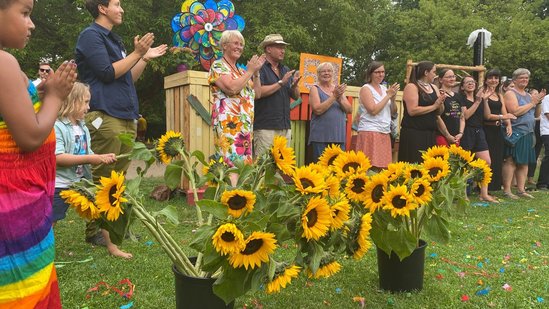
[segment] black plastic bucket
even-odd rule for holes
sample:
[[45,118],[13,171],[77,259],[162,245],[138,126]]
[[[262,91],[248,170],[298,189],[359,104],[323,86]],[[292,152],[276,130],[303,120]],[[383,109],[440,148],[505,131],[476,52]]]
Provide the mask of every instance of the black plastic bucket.
[[[202,278],[192,277],[182,274],[173,265],[172,269],[174,273],[175,279],[176,309],[201,309],[205,308],[210,309],[217,309],[234,308],[234,301],[226,305],[224,301],[213,293],[213,285],[216,280],[215,278]],[[190,258],[191,262],[195,262],[195,258]]]
[[390,257],[382,250],[377,247],[377,255],[379,279],[380,289],[392,292],[409,292],[422,290],[423,286],[424,273],[425,251],[427,244],[424,240],[420,240],[419,247],[414,250],[411,255],[405,258],[401,261],[393,251]]

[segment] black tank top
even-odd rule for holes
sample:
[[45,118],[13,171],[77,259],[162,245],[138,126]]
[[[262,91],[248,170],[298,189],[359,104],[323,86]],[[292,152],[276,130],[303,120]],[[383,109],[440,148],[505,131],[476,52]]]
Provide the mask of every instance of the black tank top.
[[[419,130],[434,131],[437,129],[436,122],[436,118],[437,112],[436,110],[429,113],[417,116],[410,116],[407,111],[406,102],[404,102],[404,115],[401,124],[402,127],[414,129]],[[431,85],[432,93],[429,94],[419,91],[419,95],[418,106],[430,106],[434,104],[438,97],[438,96]]]

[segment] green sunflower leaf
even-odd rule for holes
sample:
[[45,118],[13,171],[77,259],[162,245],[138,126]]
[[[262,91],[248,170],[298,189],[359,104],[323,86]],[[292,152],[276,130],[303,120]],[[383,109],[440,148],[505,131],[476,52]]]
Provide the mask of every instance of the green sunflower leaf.
[[180,161],[172,161],[168,166],[167,164],[166,169],[164,175],[164,179],[166,183],[172,190],[180,186],[181,184],[181,177],[183,170],[182,166],[184,162]]
[[211,214],[218,219],[223,220],[227,218],[228,214],[228,208],[223,205],[222,203],[212,200],[204,200],[204,199],[196,202],[196,203],[202,210],[207,212]]

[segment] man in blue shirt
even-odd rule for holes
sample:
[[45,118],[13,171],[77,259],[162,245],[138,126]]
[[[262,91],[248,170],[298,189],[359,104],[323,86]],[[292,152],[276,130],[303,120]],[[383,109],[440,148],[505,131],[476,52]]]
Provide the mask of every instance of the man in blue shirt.
[[[117,155],[131,151],[131,147],[122,144],[118,137],[119,133],[128,133],[136,136],[136,121],[139,117],[138,99],[134,83],[141,75],[148,61],[161,56],[166,52],[167,48],[165,44],[151,49],[154,39],[154,34],[150,33],[134,37],[135,50],[127,55],[121,37],[111,31],[113,27],[121,24],[124,12],[121,6],[120,0],[86,0],[85,5],[95,21],[80,33],[75,50],[75,58],[80,79],[89,85],[91,94],[90,111],[86,116],[86,123],[90,131],[93,151],[98,154],[113,153]],[[102,234],[105,239],[110,253],[114,255],[128,258],[132,255],[109,246],[108,233],[99,234],[97,224],[88,224],[86,231],[86,242],[103,245]],[[126,159],[120,159],[114,163],[99,165],[93,169],[94,180],[98,181],[102,177],[110,177],[111,170],[126,171],[130,162]]]

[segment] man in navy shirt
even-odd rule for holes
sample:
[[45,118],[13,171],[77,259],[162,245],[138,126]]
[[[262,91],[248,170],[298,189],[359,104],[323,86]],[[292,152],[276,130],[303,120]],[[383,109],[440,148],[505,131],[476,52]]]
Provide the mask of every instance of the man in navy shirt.
[[[91,94],[90,111],[86,116],[86,123],[91,133],[91,147],[96,154],[112,153],[118,154],[130,152],[132,148],[122,144],[118,137],[119,133],[128,133],[136,136],[136,121],[139,117],[138,99],[134,83],[141,75],[148,61],[164,54],[167,48],[165,44],[151,49],[155,36],[151,33],[134,37],[134,51],[127,54],[121,38],[111,31],[113,27],[121,24],[124,12],[121,6],[120,0],[85,0],[85,6],[95,20],[92,24],[81,32],[78,39],[75,52],[75,58],[80,79],[89,85]],[[88,224],[86,231],[86,242],[103,245],[105,241],[110,253],[116,256],[130,258],[131,254],[123,252],[110,242],[107,233],[98,234],[97,224]],[[92,170],[95,182],[102,177],[110,177],[111,170],[126,171],[130,162],[126,159],[121,159],[114,163],[100,165]]]
[[288,147],[291,140],[290,113],[290,98],[299,99],[299,90],[297,86],[300,78],[298,71],[290,69],[282,63],[285,53],[285,47],[290,44],[285,42],[280,34],[271,34],[266,36],[259,46],[264,50],[266,57],[266,61],[260,70],[261,88],[261,98],[257,99],[254,104],[254,131],[253,144],[254,156],[259,156],[270,148],[272,145],[275,135],[285,136],[288,142]]

